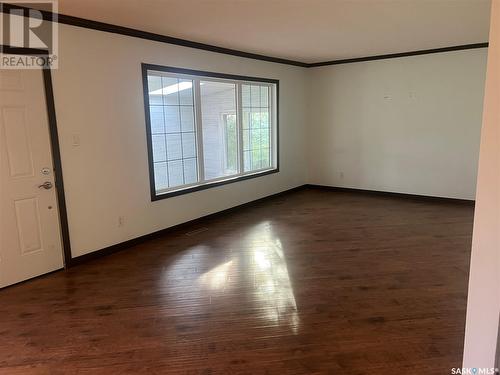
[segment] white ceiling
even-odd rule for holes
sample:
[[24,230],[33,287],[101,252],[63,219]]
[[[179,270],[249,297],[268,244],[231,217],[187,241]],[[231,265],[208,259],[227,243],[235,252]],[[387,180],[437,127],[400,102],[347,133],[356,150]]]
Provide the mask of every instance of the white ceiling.
[[244,51],[310,63],[323,61],[436,48],[488,41],[490,0],[59,0],[59,13],[125,26],[151,32]]

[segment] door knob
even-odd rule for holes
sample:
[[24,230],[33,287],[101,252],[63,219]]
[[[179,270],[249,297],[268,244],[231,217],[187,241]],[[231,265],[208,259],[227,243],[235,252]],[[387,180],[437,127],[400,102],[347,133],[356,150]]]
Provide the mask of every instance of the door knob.
[[42,188],[48,190],[52,188],[53,186],[52,182],[46,181],[48,182],[45,182],[41,185],[38,186],[38,188]]

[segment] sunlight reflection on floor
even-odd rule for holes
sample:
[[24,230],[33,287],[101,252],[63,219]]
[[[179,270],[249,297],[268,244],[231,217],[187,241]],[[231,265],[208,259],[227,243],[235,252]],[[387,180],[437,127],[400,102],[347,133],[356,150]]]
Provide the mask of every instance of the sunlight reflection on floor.
[[[290,327],[293,333],[297,335],[300,322],[297,310],[297,306],[286,263],[281,242],[274,232],[269,222],[264,222],[253,228],[247,236],[239,239],[240,243],[247,245],[241,253],[236,253],[231,260],[218,266],[203,274],[199,277],[199,281],[203,287],[213,291],[220,291],[229,288],[229,278],[233,278],[231,286],[243,286],[243,280],[250,280],[253,288],[252,300],[267,322],[278,326],[283,325]],[[244,261],[238,263],[238,258],[245,257]],[[240,282],[233,283],[239,278]]]
[[225,263],[224,263],[201,275],[199,279],[200,283],[205,286],[212,290],[217,290],[226,289],[227,285],[228,278],[231,272],[235,262],[234,260],[231,260]]

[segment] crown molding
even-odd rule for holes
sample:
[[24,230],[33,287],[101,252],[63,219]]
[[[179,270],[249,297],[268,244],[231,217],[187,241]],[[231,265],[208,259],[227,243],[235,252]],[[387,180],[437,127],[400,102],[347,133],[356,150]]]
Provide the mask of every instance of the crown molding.
[[399,53],[388,54],[371,56],[347,59],[335,60],[313,63],[308,64],[308,68],[320,67],[325,66],[334,65],[345,64],[378,60],[389,59],[413,56],[431,54],[465,50],[483,48],[488,48],[488,42],[483,43],[479,43],[460,45],[453,46],[440,48],[411,51]]
[[[488,48],[488,42],[461,45],[432,49],[419,50],[397,53],[327,61],[323,62],[309,63],[259,54],[202,43],[184,39],[148,32],[136,29],[92,20],[40,10],[39,11],[42,15],[43,19],[68,25],[110,33],[154,41],[223,54],[257,60],[282,64],[306,68],[310,68],[326,66],[396,58],[439,53],[482,48]],[[21,9],[25,10],[25,17],[27,17],[29,8],[24,7],[14,4],[0,2],[0,12],[7,13],[12,9]]]

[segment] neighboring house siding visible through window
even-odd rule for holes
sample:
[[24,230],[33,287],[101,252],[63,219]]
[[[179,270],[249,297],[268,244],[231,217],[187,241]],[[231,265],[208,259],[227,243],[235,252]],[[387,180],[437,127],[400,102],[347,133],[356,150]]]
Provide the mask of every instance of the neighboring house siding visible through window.
[[[201,99],[201,115],[203,134],[203,140],[205,179],[209,180],[238,173],[237,169],[231,170],[227,169],[225,164],[226,152],[225,147],[226,129],[223,122],[223,114],[228,113],[236,113],[236,85],[232,83],[211,82],[202,80],[200,83]],[[229,157],[237,157],[237,153]]]
[[202,72],[143,64],[143,76],[152,200],[154,200],[271,173],[278,172],[278,81],[274,80]]

